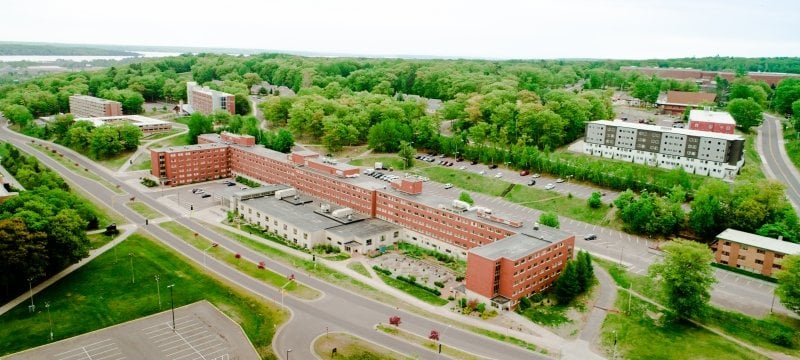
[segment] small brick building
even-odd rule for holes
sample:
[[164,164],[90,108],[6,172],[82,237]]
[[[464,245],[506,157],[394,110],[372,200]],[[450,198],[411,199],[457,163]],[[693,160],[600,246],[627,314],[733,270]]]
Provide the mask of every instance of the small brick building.
[[800,245],[778,239],[761,236],[732,229],[727,229],[718,235],[716,240],[712,245],[716,262],[728,266],[738,268],[768,276],[773,276],[774,272],[780,270],[783,258],[787,255],[800,255]]

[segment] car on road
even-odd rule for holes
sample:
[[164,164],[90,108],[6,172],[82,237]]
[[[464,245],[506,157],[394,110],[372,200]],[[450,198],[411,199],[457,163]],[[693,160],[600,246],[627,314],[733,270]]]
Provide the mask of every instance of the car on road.
[[536,180],[535,179],[531,179],[527,184],[528,186],[532,186],[536,184]]
[[523,170],[521,171],[520,172],[520,176],[525,176],[529,175],[529,171],[527,170]]
[[531,176],[534,178],[538,178],[542,176],[538,173],[536,173]]
[[489,166],[489,169],[495,169],[499,166],[497,164],[493,164]]
[[453,187],[453,184],[449,183],[445,183],[447,184],[444,184],[444,188],[447,189],[449,189]]
[[233,182],[229,182],[225,184],[227,185],[225,186],[231,187],[229,186],[234,186],[237,184]]
[[596,234],[587,234],[584,238],[584,240],[589,241],[598,239]]
[[464,165],[461,166],[457,169],[461,170],[465,170],[466,168],[466,166],[462,166]]
[[204,198],[208,198],[212,196],[209,194],[204,194],[200,197]]
[[487,172],[485,170],[481,170],[479,173],[481,175],[483,175]]
[[550,190],[555,188],[555,185],[551,183],[549,183],[545,186],[545,190]]
[[503,175],[502,173],[498,173],[493,177],[497,178],[501,178]]
[[479,162],[476,161],[471,161],[471,165],[475,165]]
[[559,177],[556,181],[556,183],[563,183],[564,181],[564,179],[560,178]]

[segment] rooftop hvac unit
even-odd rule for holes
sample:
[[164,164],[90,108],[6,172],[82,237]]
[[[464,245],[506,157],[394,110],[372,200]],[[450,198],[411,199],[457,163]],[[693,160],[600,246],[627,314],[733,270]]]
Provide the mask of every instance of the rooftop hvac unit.
[[341,218],[345,217],[352,214],[353,210],[350,208],[341,208],[343,209],[338,209],[334,211],[331,213],[334,217]]
[[326,204],[322,204],[321,206],[321,210],[325,213],[329,213],[330,211],[330,205]]

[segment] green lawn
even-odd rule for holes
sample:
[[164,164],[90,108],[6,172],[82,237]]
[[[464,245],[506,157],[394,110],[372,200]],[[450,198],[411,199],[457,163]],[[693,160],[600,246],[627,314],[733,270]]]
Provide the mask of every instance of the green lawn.
[[[334,332],[319,337],[314,341],[313,346],[314,351],[318,357],[322,359],[364,360],[382,360],[405,359],[413,359],[390,350],[379,345],[362,339],[348,333]],[[335,347],[337,350],[336,355],[331,352]]]
[[[49,325],[44,303],[49,301],[55,340],[63,339],[149,315],[169,308],[167,284],[175,284],[175,307],[206,299],[240,324],[262,357],[274,359],[271,344],[275,325],[280,325],[289,315],[277,307],[258,300],[236,288],[232,288],[209,276],[170,249],[142,235],[135,234],[117,246],[119,254],[127,254],[115,264],[113,252],[105,253],[33,297],[38,308],[35,314],[28,313],[28,303],[21,304],[0,317],[0,355],[19,351],[36,346],[47,344],[49,339]],[[162,300],[162,306],[159,311],[154,275],[159,275]],[[128,253],[133,253],[135,283],[131,283],[131,268]]]
[[149,206],[141,202],[135,201],[129,203],[128,201],[127,206],[139,214],[146,218],[151,219],[159,218],[163,215]]
[[438,306],[442,306],[450,302],[432,293],[403,281],[394,278],[380,273],[377,273],[381,280],[388,285],[398,289],[427,303]]
[[[403,328],[391,325],[384,325],[382,324],[377,326],[377,329],[383,332],[401,339],[405,341],[425,348],[437,354],[439,343],[435,341],[404,330]],[[444,346],[443,344],[441,353],[448,357],[461,360],[472,360],[485,359],[483,358],[450,346]],[[441,330],[440,332],[440,336],[444,336]]]
[[756,143],[756,134],[754,129],[751,133],[742,133],[737,130],[737,134],[742,135],[745,139],[744,156],[745,154],[745,164],[736,179],[739,180],[745,180],[752,181],[766,178],[761,168],[762,162],[756,148],[755,141]]
[[108,159],[96,160],[97,163],[102,165],[111,170],[114,171],[118,170],[125,162],[129,161],[129,158],[133,155],[135,151],[127,151],[118,154]]
[[348,264],[347,267],[368,278],[372,278],[370,274],[366,268],[361,262],[357,261],[353,261]]
[[[355,166],[366,166],[371,168],[374,167],[375,162],[382,162],[384,168],[392,168],[395,170],[402,170],[406,169],[404,160],[403,160],[396,155],[383,155],[379,156],[373,156],[365,158],[355,159],[349,161],[349,164]],[[419,162],[412,158],[412,167],[425,163]]]
[[[606,355],[610,357],[616,352],[618,358],[631,359],[718,359],[722,360],[749,359],[767,359],[704,329],[690,324],[680,323],[663,323],[657,319],[662,313],[653,305],[640,300],[634,297],[631,302],[631,316],[621,313],[608,313],[602,327],[601,342],[606,351]],[[616,303],[616,308],[627,308],[629,299],[625,296],[619,296]]]
[[187,136],[181,135],[153,143],[147,147],[150,149],[168,147],[173,147],[189,145],[189,142]]
[[150,155],[151,154],[147,153],[140,155],[135,161],[134,159],[134,163],[129,169],[133,171],[140,170],[149,170],[153,167],[152,166]]
[[102,233],[87,234],[87,238],[89,239],[90,245],[90,249],[94,250],[99,248],[113,240],[117,236],[112,236],[106,235]]
[[[507,182],[489,175],[489,172],[485,175],[465,171],[456,169],[437,166],[429,166],[418,170],[423,174],[432,180],[441,183],[451,183],[455,186],[464,190],[477,192],[493,196],[499,196],[511,185]],[[452,197],[456,198],[458,194],[455,190]]]
[[213,257],[234,267],[244,273],[260,280],[277,288],[283,288],[289,293],[299,298],[309,300],[315,299],[321,296],[320,292],[296,281],[288,282],[287,277],[265,268],[260,270],[255,263],[244,260],[235,258],[234,254],[223,248],[219,247],[211,247],[211,242],[207,239],[200,236],[195,236],[191,230],[175,222],[171,221],[158,224],[163,228],[174,234],[198,249],[205,250],[209,257]]
[[535,305],[521,313],[521,315],[538,324],[546,326],[557,327],[563,324],[571,322],[571,320],[567,317],[566,313],[569,308],[568,306],[558,305]]
[[185,131],[186,130],[176,129],[172,129],[172,130],[164,132],[157,133],[142,137],[140,141],[150,141],[160,139],[166,137]]
[[800,170],[800,140],[798,140],[798,136],[794,129],[790,126],[783,132],[784,136],[784,145],[788,156],[791,160],[795,167]]
[[585,200],[551,191],[517,185],[505,196],[505,199],[523,206],[547,212],[550,212],[576,220],[602,226],[613,227],[614,224],[609,213],[611,211],[607,204],[596,209],[590,208]]

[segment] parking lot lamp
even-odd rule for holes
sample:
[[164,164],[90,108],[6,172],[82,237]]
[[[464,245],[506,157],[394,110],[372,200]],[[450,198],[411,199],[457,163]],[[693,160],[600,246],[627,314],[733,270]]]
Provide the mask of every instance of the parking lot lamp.
[[50,327],[50,341],[53,341],[54,336],[53,331],[53,326],[51,317],[50,313],[49,308],[50,307],[49,302],[45,302],[45,306],[47,310],[49,323]]
[[170,284],[172,285],[168,285],[168,287],[170,290],[171,303],[172,319],[172,328],[174,332],[176,329],[175,321],[174,304],[174,299],[173,292],[174,284]]
[[155,275],[155,280],[157,284],[157,291],[158,297],[159,311],[161,308],[161,306],[160,289],[159,283],[160,277],[159,275]]
[[291,347],[290,349],[287,349],[286,354],[286,360],[289,360],[289,356],[292,351]]
[[32,288],[32,282],[34,279],[34,277],[29,277],[28,280],[29,284],[29,288],[31,303],[29,310],[30,312],[34,312],[35,308],[33,297]]

